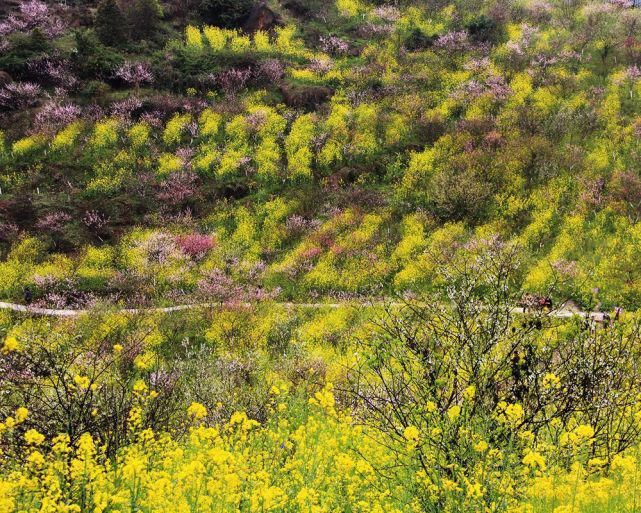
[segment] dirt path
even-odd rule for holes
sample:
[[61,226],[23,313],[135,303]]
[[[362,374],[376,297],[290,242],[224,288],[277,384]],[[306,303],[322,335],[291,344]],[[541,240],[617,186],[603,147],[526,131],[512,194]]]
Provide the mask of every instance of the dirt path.
[[[133,314],[158,313],[169,313],[186,310],[216,308],[226,306],[242,306],[249,307],[257,303],[218,303],[202,303],[177,305],[169,307],[133,308],[118,309],[116,312]],[[5,302],[0,302],[0,310],[9,310],[43,316],[64,317],[73,317],[93,312],[91,309],[50,309]],[[307,309],[337,308],[358,304],[353,302],[331,303],[304,303],[282,302],[273,303],[278,306]],[[383,302],[363,302],[359,303],[364,306],[374,305],[378,304],[383,306]]]
[[[0,310],[10,310],[40,316],[63,317],[74,317],[89,313],[93,310],[85,309],[50,309],[5,302],[0,302]],[[335,308],[358,305],[363,306],[402,305],[402,303],[385,302],[376,299],[371,302],[360,301],[362,302],[318,303],[305,303],[277,302],[276,305],[293,308],[308,309]],[[168,307],[140,308],[124,309],[116,310],[120,313],[138,314],[153,313],[169,313],[186,310],[204,309],[225,306],[225,303],[200,303],[196,304],[187,304]],[[577,316],[591,319],[597,322],[605,322],[608,314],[601,312],[586,312],[573,309],[562,308],[550,311],[547,315],[557,318],[569,318]],[[524,313],[524,309],[516,306],[513,310],[514,313]],[[252,306],[252,303],[242,303],[241,306]],[[233,304],[238,307],[238,302]]]

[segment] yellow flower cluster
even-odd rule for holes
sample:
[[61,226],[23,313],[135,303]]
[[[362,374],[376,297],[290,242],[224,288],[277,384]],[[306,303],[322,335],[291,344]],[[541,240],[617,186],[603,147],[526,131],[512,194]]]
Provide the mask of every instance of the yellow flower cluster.
[[411,425],[407,427],[406,427],[403,433],[404,437],[411,443],[417,443],[420,437],[420,432],[418,428],[415,426]]
[[[342,511],[394,512],[411,511],[405,504],[394,500],[390,489],[376,485],[378,477],[368,460],[384,463],[390,461],[390,456],[347,417],[329,414],[325,408],[334,403],[329,398],[331,391],[324,389],[317,400],[325,405],[312,405],[308,416],[276,418],[270,425],[262,426],[242,412],[234,413],[226,424],[217,428],[194,425],[185,441],[180,442],[165,434],[157,434],[147,430],[136,432],[136,441],[120,451],[114,464],[105,456],[90,435],[84,433],[72,447],[67,436],[56,437],[47,451],[43,447],[45,437],[31,429],[25,436],[30,445],[25,466],[8,469],[0,479],[0,509],[3,513],[140,511],[156,513],[230,511],[266,512],[271,511],[327,512]],[[187,411],[192,418],[201,418],[207,411],[203,405],[194,402]]]
[[[67,434],[48,439],[34,427],[23,432],[23,465],[8,465],[0,471],[0,511],[8,513],[65,512],[175,512],[244,511],[253,512],[284,511],[318,513],[336,511],[414,513],[423,510],[411,487],[416,487],[434,503],[459,504],[463,511],[477,511],[493,495],[503,506],[485,511],[506,511],[510,513],[560,513],[598,511],[630,511],[637,498],[639,459],[634,453],[615,455],[611,461],[596,457],[582,460],[580,447],[594,439],[594,428],[581,423],[563,435],[560,443],[579,449],[569,470],[553,460],[553,447],[536,448],[532,432],[520,432],[518,437],[525,446],[520,461],[493,447],[470,429],[464,405],[450,407],[443,418],[435,416],[427,428],[409,424],[402,431],[402,443],[395,449],[381,439],[379,432],[361,426],[338,410],[331,383],[312,395],[307,403],[289,403],[289,385],[275,384],[269,392],[276,405],[269,420],[261,424],[243,412],[234,412],[227,422],[211,428],[203,423],[209,412],[205,405],[193,401],[186,411],[191,423],[187,436],[179,438],[142,428],[145,402],[154,394],[141,379],[132,385],[137,402],[130,412],[131,443],[122,448],[114,459],[107,458],[101,446],[86,432],[73,443]],[[437,453],[430,453],[429,444],[454,429],[458,430],[461,444],[468,443],[479,458],[477,465],[467,468],[450,465],[445,476]],[[20,432],[30,412],[20,407],[0,425],[0,436]],[[499,407],[498,418],[513,424],[523,417],[520,406],[505,404]],[[511,461],[521,471],[511,475],[504,465]],[[382,475],[381,468],[403,469],[399,474]],[[76,375],[77,386],[86,386],[85,377]],[[423,454],[425,466],[416,466],[418,453]],[[429,402],[428,409],[435,413],[437,406]],[[473,398],[470,389],[463,396]]]
[[335,398],[332,392],[333,386],[331,383],[326,386],[324,390],[317,392],[314,396],[314,398],[310,399],[310,404],[318,404],[332,414],[334,412]]
[[201,420],[207,416],[207,408],[203,405],[194,401],[188,408],[187,412],[189,416],[196,420]]
[[560,438],[560,442],[564,445],[568,445],[579,446],[583,444],[589,444],[592,440],[594,436],[595,432],[593,428],[588,425],[582,424],[579,425],[571,431],[563,433]]
[[568,472],[556,470],[536,478],[530,482],[527,491],[528,500],[510,513],[553,513],[608,512],[612,513],[634,511],[641,497],[638,481],[641,470],[637,458],[631,455],[618,455],[613,458],[608,470],[606,461],[597,462],[600,468],[596,473],[589,463],[587,469],[576,461]]
[[499,417],[499,420],[507,424],[515,427],[519,425],[523,420],[524,416],[524,411],[522,406],[517,403],[513,404],[509,404],[503,401],[498,404],[497,408]]
[[27,419],[29,412],[26,408],[22,407],[16,409],[14,415],[6,417],[4,421],[0,423],[0,436],[6,431],[14,428],[20,425]]
[[8,353],[16,351],[20,349],[20,344],[18,340],[17,340],[15,336],[10,335],[5,338],[4,343],[2,347],[2,353]]

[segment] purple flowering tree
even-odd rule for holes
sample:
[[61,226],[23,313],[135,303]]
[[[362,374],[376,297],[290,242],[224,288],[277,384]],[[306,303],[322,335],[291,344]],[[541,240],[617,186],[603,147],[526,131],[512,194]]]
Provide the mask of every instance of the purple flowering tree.
[[347,42],[336,36],[321,36],[319,40],[319,46],[322,51],[331,55],[338,56],[347,54],[349,50],[349,45]]
[[146,83],[151,84],[154,80],[153,74],[151,71],[149,64],[142,62],[125,62],[124,64],[117,68],[114,74],[116,78],[118,78],[129,85],[133,85],[138,90],[142,84]]
[[82,218],[82,222],[84,223],[91,232],[97,235],[104,231],[104,230],[108,225],[110,221],[108,217],[101,213],[95,210],[86,211]]
[[111,111],[113,115],[125,120],[131,119],[132,114],[142,108],[143,104],[142,100],[136,96],[130,96],[125,99],[117,102],[114,102],[111,106]]
[[232,68],[228,70],[224,71],[213,77],[213,81],[217,84],[224,93],[229,96],[235,96],[239,91],[243,89],[253,74],[251,68],[241,69]]
[[171,174],[160,184],[160,189],[157,195],[158,200],[166,204],[175,206],[181,204],[195,196],[197,189],[197,177],[193,172],[187,171],[179,171]]
[[200,299],[211,302],[232,303],[239,303],[267,301],[275,299],[280,292],[279,288],[271,290],[266,290],[260,286],[246,285],[240,284],[236,282],[222,270],[218,269],[213,269],[205,274],[203,278],[197,283],[197,295]]
[[449,52],[460,51],[466,50],[469,46],[468,33],[465,31],[452,31],[438,37],[434,44],[435,47],[440,48]]
[[39,83],[44,83],[66,90],[73,89],[78,83],[78,81],[71,71],[70,64],[67,60],[61,58],[48,56],[30,60],[27,63],[27,67],[31,75],[38,78]]
[[256,79],[271,84],[278,83],[283,77],[285,73],[283,63],[277,59],[268,59],[261,62],[257,67],[254,72]]
[[33,106],[36,102],[41,90],[40,86],[37,84],[29,82],[11,82],[0,89],[0,106],[12,110],[22,109]]
[[41,232],[55,233],[59,233],[64,227],[68,223],[72,220],[71,216],[65,212],[61,211],[55,211],[46,214],[37,221],[36,226]]
[[197,260],[202,258],[216,245],[212,236],[195,233],[178,237],[177,244],[180,250],[186,255]]
[[18,32],[28,32],[37,28],[41,30],[49,37],[57,37],[64,31],[66,27],[62,20],[52,12],[47,4],[38,0],[30,0],[19,3],[17,14],[10,14],[4,21],[0,22],[0,36],[6,36]]
[[60,103],[56,101],[49,101],[43,105],[35,117],[34,124],[38,131],[51,132],[55,131],[67,125],[79,117],[82,113],[81,107],[72,103]]
[[634,0],[609,0],[609,3],[615,6],[616,7],[624,9],[630,8],[634,6]]

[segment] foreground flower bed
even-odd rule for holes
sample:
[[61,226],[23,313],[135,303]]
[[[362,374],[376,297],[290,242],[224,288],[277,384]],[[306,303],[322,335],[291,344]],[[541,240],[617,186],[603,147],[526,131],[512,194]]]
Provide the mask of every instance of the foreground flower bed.
[[[634,454],[615,456],[610,463],[597,459],[584,460],[579,452],[569,471],[547,466],[543,455],[528,449],[516,467],[506,464],[516,456],[478,443],[477,450],[487,452],[487,460],[476,468],[469,468],[455,480],[446,477],[430,482],[413,457],[421,434],[417,428],[405,429],[403,447],[388,447],[378,433],[359,426],[352,417],[337,413],[330,385],[305,403],[274,390],[273,418],[262,426],[239,411],[217,428],[203,425],[209,411],[197,402],[189,406],[184,433],[173,436],[138,428],[143,409],[134,407],[129,418],[132,440],[111,459],[89,434],[83,434],[74,445],[64,433],[49,441],[35,429],[23,430],[29,414],[23,407],[1,424],[4,441],[20,434],[24,450],[12,461],[3,461],[0,483],[0,512],[212,512],[216,511],[375,512],[429,511],[429,504],[440,504],[441,511],[506,511],[527,513],[614,512],[636,512],[639,463]],[[499,490],[493,502],[487,502],[487,489]]]
[[[31,430],[24,435],[27,444],[22,461],[6,465],[0,483],[0,511],[95,512],[120,511],[166,512],[245,511],[410,511],[402,505],[410,496],[399,497],[381,480],[368,460],[372,458],[379,464],[389,461],[390,455],[348,417],[337,415],[333,409],[333,395],[319,394],[322,404],[312,405],[309,411],[299,410],[288,412],[285,403],[275,405],[280,412],[269,424],[262,426],[242,413],[234,413],[226,424],[216,427],[201,426],[201,419],[208,413],[202,405],[194,404],[188,410],[191,426],[179,439],[147,429],[132,433],[132,443],[120,451],[114,460],[108,460],[89,434],[82,435],[74,447],[65,434],[48,441]],[[134,427],[137,413],[133,411],[132,416]]]

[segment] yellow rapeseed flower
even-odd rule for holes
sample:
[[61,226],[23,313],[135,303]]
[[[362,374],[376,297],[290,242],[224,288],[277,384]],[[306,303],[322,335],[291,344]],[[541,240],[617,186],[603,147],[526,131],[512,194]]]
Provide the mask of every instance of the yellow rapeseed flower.
[[448,418],[452,421],[456,420],[460,415],[461,411],[461,407],[457,405],[454,405],[448,409],[447,414]]
[[192,402],[190,406],[188,407],[187,412],[189,416],[195,420],[200,420],[206,417],[208,412],[206,407],[200,403],[196,402]]
[[471,385],[465,389],[463,393],[464,400],[465,399],[469,401],[471,400],[475,397],[476,391],[476,387],[473,385]]
[[16,338],[16,337],[10,335],[6,337],[3,345],[2,352],[6,354],[11,352],[18,351],[20,348],[20,344]]
[[89,388],[90,384],[90,380],[88,377],[80,375],[76,375],[73,380],[76,386],[81,389],[85,389]]
[[325,409],[332,412],[335,405],[335,398],[332,392],[333,386],[331,383],[328,383],[324,389],[320,391],[315,393],[313,400],[310,400],[310,402],[314,402],[318,404]]
[[22,423],[28,417],[29,413],[28,409],[24,407],[20,407],[16,409],[15,414],[15,418],[18,423]]
[[523,420],[524,416],[524,412],[523,408],[520,404],[516,403],[512,404],[508,404],[505,402],[500,402],[498,405],[499,416],[499,420],[512,426],[518,426]]
[[566,445],[570,445],[579,446],[586,443],[592,443],[595,432],[593,428],[588,425],[582,424],[577,426],[574,430],[561,434],[560,440],[561,444]]
[[147,391],[148,388],[146,383],[143,380],[139,379],[134,383],[133,390],[136,393],[140,395]]
[[25,433],[24,438],[27,443],[31,445],[39,445],[43,443],[46,437],[40,433],[35,429],[30,429]]
[[45,461],[45,459],[43,455],[40,451],[36,450],[35,450],[27,457],[27,461],[37,467],[40,467],[44,465]]
[[525,465],[531,468],[537,467],[541,470],[546,470],[546,465],[544,457],[539,453],[535,451],[528,451],[526,455],[523,457],[522,462]]
[[560,388],[561,384],[560,380],[555,374],[551,373],[547,373],[543,378],[542,384],[544,389],[556,389]]
[[411,425],[406,427],[403,433],[405,439],[409,441],[414,443],[418,442],[420,436],[420,432],[418,428],[415,426]]
[[488,449],[489,445],[486,441],[482,440],[473,445],[473,449],[477,452],[482,453],[486,451]]
[[620,454],[614,455],[614,457],[610,466],[612,470],[616,470],[620,471],[624,473],[634,474],[637,469],[637,463],[636,459],[632,456],[627,456]]

